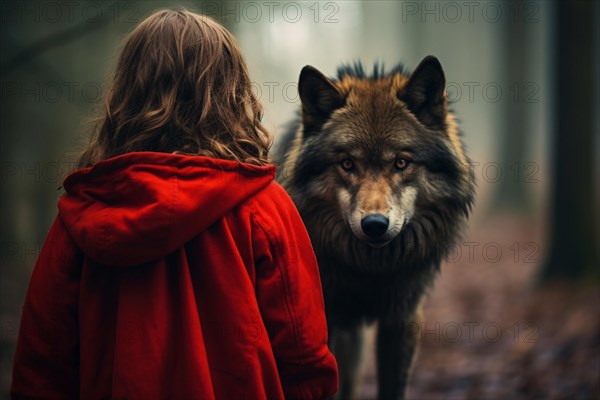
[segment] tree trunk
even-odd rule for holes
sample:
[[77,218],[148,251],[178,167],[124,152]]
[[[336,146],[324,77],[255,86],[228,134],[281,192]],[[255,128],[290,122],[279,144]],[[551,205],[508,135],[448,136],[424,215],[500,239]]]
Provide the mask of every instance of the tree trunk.
[[598,19],[595,8],[597,4],[593,1],[560,1],[555,3],[556,33],[555,75],[556,89],[553,113],[555,117],[554,126],[553,157],[551,161],[553,177],[551,223],[551,242],[549,254],[542,276],[543,281],[565,279],[574,280],[598,276],[597,221],[598,204],[594,201],[597,178],[593,160],[594,146],[594,111],[599,110],[595,103],[594,83],[598,73],[594,70],[595,34],[595,25]]
[[[525,213],[531,210],[532,202],[528,185],[521,176],[529,154],[529,142],[530,104],[526,102],[525,89],[529,76],[531,61],[531,26],[522,18],[512,18],[508,17],[505,19],[503,52],[506,63],[502,88],[503,92],[502,108],[504,125],[500,143],[499,162],[500,166],[505,173],[502,178],[494,186],[495,192],[491,208],[496,212],[499,210]],[[513,0],[506,3],[508,15],[513,10],[524,10],[524,0]],[[520,172],[517,179],[511,172],[515,169]]]

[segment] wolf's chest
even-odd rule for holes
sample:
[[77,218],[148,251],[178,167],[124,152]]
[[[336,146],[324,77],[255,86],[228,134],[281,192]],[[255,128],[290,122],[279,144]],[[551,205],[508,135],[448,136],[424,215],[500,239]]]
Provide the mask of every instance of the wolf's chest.
[[330,322],[338,326],[352,326],[359,323],[404,316],[412,313],[429,283],[433,279],[433,275],[427,279],[421,277],[404,280],[400,277],[390,280],[384,285],[381,280],[363,279],[352,279],[349,274],[345,276],[324,274],[322,281],[327,315]]

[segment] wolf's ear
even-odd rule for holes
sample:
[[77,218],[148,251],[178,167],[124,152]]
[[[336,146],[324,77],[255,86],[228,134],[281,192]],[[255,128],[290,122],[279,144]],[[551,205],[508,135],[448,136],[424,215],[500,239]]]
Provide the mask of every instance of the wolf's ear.
[[438,59],[433,56],[427,56],[421,62],[410,77],[408,83],[399,92],[397,96],[401,100],[405,102],[413,114],[425,125],[431,127],[438,127],[443,124],[445,118],[447,113],[447,98],[445,90],[445,76],[441,65]]
[[330,80],[314,67],[307,65],[302,69],[299,79],[299,94],[302,104],[302,118],[305,129],[312,130],[317,130],[325,121],[333,111],[341,107],[345,104],[345,100],[343,96]]

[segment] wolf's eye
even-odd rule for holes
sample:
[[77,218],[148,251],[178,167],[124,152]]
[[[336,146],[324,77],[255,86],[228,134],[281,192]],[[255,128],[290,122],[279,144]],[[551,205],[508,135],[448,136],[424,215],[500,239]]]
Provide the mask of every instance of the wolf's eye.
[[409,163],[409,161],[405,159],[401,158],[397,158],[394,164],[394,166],[395,170],[399,171],[403,171],[408,167]]
[[350,159],[343,159],[340,164],[342,168],[346,171],[352,171],[354,168],[354,162]]

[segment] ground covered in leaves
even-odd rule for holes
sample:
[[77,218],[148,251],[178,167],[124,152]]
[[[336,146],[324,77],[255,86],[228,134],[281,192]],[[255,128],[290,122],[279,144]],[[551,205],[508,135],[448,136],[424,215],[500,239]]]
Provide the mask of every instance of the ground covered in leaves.
[[[538,269],[543,265],[545,250],[543,233],[534,231],[519,221],[496,219],[467,234],[460,251],[456,251],[445,264],[425,307],[425,323],[421,326],[420,345],[407,395],[407,399],[503,399],[600,399],[600,287],[597,282],[586,282],[575,284],[560,283],[545,285],[537,284]],[[360,391],[360,399],[374,399],[376,391],[373,351],[367,348],[367,359]],[[369,336],[370,348],[374,345],[372,328]]]

